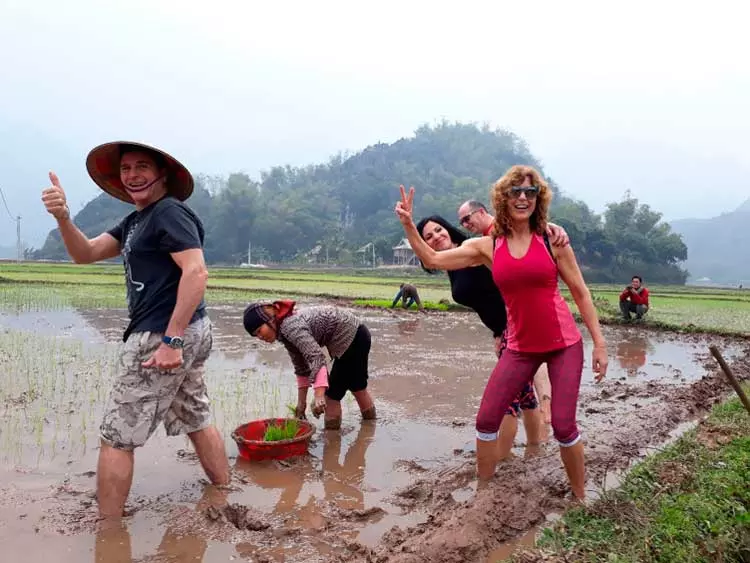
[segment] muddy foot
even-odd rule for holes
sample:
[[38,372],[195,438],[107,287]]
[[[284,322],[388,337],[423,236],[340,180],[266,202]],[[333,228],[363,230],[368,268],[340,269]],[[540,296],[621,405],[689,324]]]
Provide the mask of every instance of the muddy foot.
[[369,408],[362,411],[361,412],[361,413],[363,420],[372,420],[376,419],[376,409],[374,405],[373,406]]

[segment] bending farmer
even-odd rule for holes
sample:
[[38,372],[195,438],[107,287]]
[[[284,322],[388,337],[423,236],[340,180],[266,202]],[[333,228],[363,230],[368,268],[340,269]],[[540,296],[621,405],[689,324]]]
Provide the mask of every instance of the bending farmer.
[[403,308],[408,309],[415,301],[420,311],[424,311],[424,308],[419,297],[417,289],[413,284],[401,283],[399,291],[396,294],[392,303],[391,308],[395,307],[399,300],[401,300]]
[[[248,333],[269,343],[279,340],[285,347],[292,360],[298,384],[298,403],[295,416],[305,418],[307,392],[310,386],[314,389],[313,413],[317,418],[325,411],[325,429],[340,430],[342,418],[341,401],[347,391],[351,391],[357,401],[363,419],[376,419],[376,412],[372,398],[367,390],[368,378],[368,365],[371,340],[369,329],[352,313],[344,309],[331,306],[321,306],[295,312],[295,301],[282,300],[271,303],[254,303],[245,308],[243,323]],[[327,348],[329,354],[334,360],[329,374],[323,347]]]

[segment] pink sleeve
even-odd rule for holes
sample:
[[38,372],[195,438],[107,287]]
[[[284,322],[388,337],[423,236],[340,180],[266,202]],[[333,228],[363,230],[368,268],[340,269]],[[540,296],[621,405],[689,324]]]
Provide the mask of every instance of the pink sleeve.
[[297,383],[298,389],[304,388],[308,388],[310,385],[309,381],[309,377],[303,376],[298,376],[297,379]]
[[328,388],[328,378],[327,367],[323,365],[316,375],[314,385],[313,383],[313,388],[318,388],[323,387]]

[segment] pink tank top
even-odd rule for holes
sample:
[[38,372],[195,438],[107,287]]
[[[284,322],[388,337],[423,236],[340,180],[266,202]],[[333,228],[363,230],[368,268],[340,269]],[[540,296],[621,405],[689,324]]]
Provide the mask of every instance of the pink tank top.
[[562,349],[578,342],[582,337],[569,308],[558,289],[558,273],[557,266],[547,249],[543,237],[535,234],[532,239],[527,252],[523,258],[515,258],[511,255],[504,237],[497,239],[494,251],[492,270],[493,278],[506,304],[508,322],[507,327],[507,347],[515,351],[529,353],[541,353]]

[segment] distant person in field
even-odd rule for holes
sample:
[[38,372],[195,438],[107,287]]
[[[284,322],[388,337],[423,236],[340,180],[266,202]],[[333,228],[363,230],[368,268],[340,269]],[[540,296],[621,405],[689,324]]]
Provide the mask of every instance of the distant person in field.
[[412,304],[416,302],[418,308],[421,312],[425,312],[418,293],[416,286],[406,283],[401,283],[399,290],[396,294],[392,303],[391,308],[395,307],[399,300],[401,300],[403,308],[408,309]]
[[643,286],[642,278],[638,275],[632,277],[631,282],[620,295],[620,309],[624,320],[631,320],[631,314],[635,314],[637,319],[641,319],[649,309],[649,292],[647,288]]
[[[305,418],[308,389],[313,386],[314,394],[312,413],[316,418],[325,412],[324,421],[327,430],[339,430],[342,422],[341,402],[347,391],[351,392],[357,402],[364,420],[376,419],[376,412],[373,400],[368,390],[368,367],[371,338],[369,330],[351,311],[333,306],[321,306],[295,311],[296,302],[289,300],[281,300],[273,302],[250,304],[244,311],[243,321],[245,330],[251,335],[269,343],[280,341],[286,349],[293,363],[298,389],[298,402],[295,413],[298,418]],[[329,374],[324,346],[334,361]]]
[[211,422],[210,406],[203,374],[212,345],[212,326],[205,309],[204,296],[208,275],[203,254],[204,231],[201,221],[184,202],[193,192],[193,179],[189,171],[175,159],[162,151],[142,144],[117,142],[101,145],[91,150],[86,163],[89,174],[97,185],[112,196],[134,205],[136,209],[110,230],[92,239],[87,238],[74,224],[59,180],[53,172],[49,174],[51,186],[43,191],[42,200],[48,212],[54,216],[67,251],[75,263],[91,263],[123,255],[130,323],[125,331],[115,380],[100,426],[101,443],[97,471],[97,498],[102,518],[121,517],[132,484],[135,449],[144,445],[160,423],[164,424],[167,435],[188,434],[203,467],[213,484],[229,484],[229,466],[223,439]]
[[[463,228],[475,235],[482,236],[491,236],[495,225],[495,217],[489,213],[485,205],[477,200],[468,200],[461,205],[457,211],[459,223]],[[551,387],[546,364],[542,364],[534,378],[534,386],[539,396],[541,409],[545,423],[549,424],[551,420]],[[552,237],[553,243],[557,246],[566,246],[570,242],[564,229],[552,223],[548,223],[548,236]],[[500,341],[496,339],[499,347]]]

